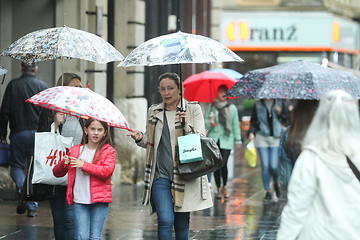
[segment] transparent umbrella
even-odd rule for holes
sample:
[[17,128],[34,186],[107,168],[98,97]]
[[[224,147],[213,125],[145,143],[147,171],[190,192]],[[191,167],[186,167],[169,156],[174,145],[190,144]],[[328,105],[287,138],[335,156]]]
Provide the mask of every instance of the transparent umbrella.
[[210,38],[198,35],[185,33],[178,31],[178,32],[153,38],[143,43],[132,51],[118,66],[126,67],[139,65],[146,66],[161,65],[187,63],[210,63],[236,61],[240,62],[243,61],[239,56],[222,44]]
[[59,27],[40,30],[32,32],[20,38],[3,51],[0,56],[8,56],[26,62],[36,62],[45,60],[60,59],[68,59],[75,58],[103,64],[114,61],[120,61],[124,59],[123,55],[110,44],[108,42],[94,34],[80,30],[64,26],[65,27]]

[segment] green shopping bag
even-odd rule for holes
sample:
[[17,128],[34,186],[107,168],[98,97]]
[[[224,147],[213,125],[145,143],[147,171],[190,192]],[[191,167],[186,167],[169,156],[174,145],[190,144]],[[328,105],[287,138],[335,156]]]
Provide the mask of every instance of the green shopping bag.
[[198,161],[202,161],[203,159],[201,144],[200,139],[200,134],[189,134],[191,135],[187,135],[179,137],[178,138],[179,157],[180,163],[189,163]]

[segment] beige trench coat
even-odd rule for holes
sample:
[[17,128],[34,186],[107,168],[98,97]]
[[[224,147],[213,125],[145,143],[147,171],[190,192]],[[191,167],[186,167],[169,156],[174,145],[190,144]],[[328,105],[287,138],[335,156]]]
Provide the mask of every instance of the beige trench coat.
[[[212,198],[207,177],[206,175],[190,181],[185,181],[184,200],[182,208],[175,207],[174,212],[188,212],[202,210],[213,206]],[[205,135],[205,131],[204,120],[200,105],[196,103],[191,103],[183,101],[188,119],[188,124],[193,127],[195,131]],[[163,128],[163,110],[156,115],[158,119],[155,129],[154,144],[154,158],[156,162],[157,148],[159,144]],[[171,141],[172,153],[174,159],[175,147],[175,112],[171,111],[166,111]],[[165,104],[163,102],[157,105],[153,105],[149,108],[148,115],[150,117],[155,109],[164,109]],[[150,190],[154,179],[156,163],[153,163],[150,181]],[[145,132],[143,138],[138,144],[140,146],[146,148],[147,138],[147,134]],[[180,102],[178,106],[180,108]]]

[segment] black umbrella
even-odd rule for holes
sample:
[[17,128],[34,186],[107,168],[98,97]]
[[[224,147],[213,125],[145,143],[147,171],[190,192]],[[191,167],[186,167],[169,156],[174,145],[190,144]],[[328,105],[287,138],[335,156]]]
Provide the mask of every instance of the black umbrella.
[[346,72],[333,69],[314,63],[300,60],[290,62],[247,72],[226,94],[231,97],[242,97],[260,99],[320,99],[323,94],[331,90],[340,89],[348,93],[356,98],[360,99],[360,79],[351,72]]

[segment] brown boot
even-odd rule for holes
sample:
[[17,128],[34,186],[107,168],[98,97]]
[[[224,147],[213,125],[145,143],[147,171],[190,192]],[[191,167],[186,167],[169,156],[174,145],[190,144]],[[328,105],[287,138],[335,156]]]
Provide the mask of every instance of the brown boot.
[[224,197],[225,198],[229,198],[229,196],[227,190],[225,186],[223,186],[221,190],[223,198]]

